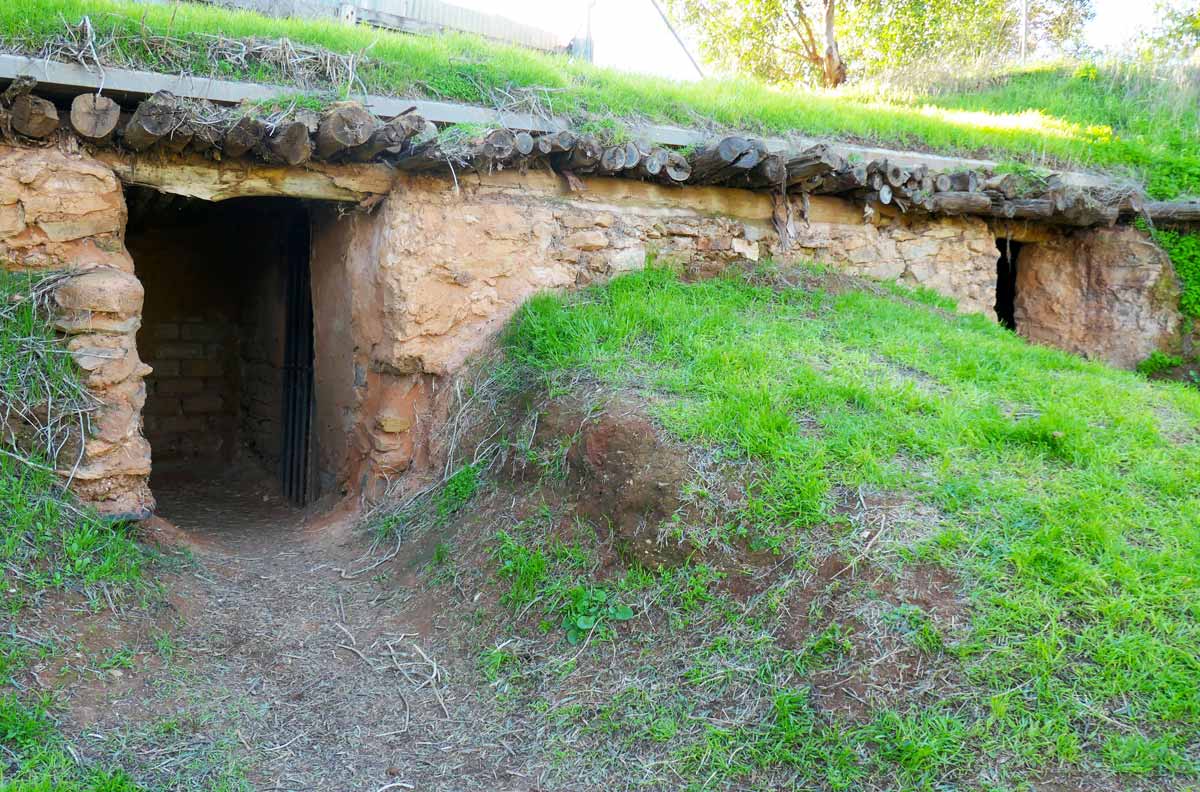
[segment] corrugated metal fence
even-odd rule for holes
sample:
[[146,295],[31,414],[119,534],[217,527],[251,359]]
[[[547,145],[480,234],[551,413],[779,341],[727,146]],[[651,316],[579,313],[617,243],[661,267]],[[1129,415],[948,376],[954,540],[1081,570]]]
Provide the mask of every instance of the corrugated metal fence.
[[[359,21],[384,24],[383,16],[406,20],[418,26],[434,30],[451,30],[465,32],[541,50],[559,50],[565,46],[555,35],[535,27],[514,22],[503,17],[457,6],[438,0],[355,0],[346,4],[356,7]],[[398,24],[399,29],[411,28],[413,24],[408,25]]]

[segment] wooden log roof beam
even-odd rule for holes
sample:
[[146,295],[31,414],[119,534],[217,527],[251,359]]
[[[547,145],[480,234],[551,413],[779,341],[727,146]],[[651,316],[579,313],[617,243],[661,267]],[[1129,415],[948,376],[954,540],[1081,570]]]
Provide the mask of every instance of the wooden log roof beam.
[[[43,91],[57,89],[69,95],[77,94],[82,89],[103,89],[104,93],[132,99],[144,98],[164,89],[180,97],[204,99],[220,104],[236,105],[244,100],[262,100],[295,93],[295,88],[116,68],[90,69],[75,63],[66,63],[0,53],[0,84],[25,74],[34,77]],[[501,112],[493,109],[458,103],[373,96],[362,97],[363,106],[385,121],[409,110],[437,124],[475,124],[536,132],[558,131],[569,127],[569,120],[562,118],[549,118],[527,113]],[[824,142],[832,153],[844,158],[864,161],[883,159],[909,170],[922,166],[939,171],[962,169],[989,170],[997,165],[994,161],[940,155],[824,141],[802,136],[762,139],[770,153],[800,150]],[[709,142],[710,132],[667,125],[645,125],[630,129],[634,137],[659,146],[695,146]],[[1094,187],[1108,184],[1109,180],[1092,174],[1069,172],[1059,174],[1065,185],[1081,187]]]

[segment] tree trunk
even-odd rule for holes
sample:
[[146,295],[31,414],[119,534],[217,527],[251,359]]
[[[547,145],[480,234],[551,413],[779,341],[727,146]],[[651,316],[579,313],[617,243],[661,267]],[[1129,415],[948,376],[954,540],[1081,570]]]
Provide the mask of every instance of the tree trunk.
[[603,175],[612,175],[624,169],[626,160],[626,152],[623,145],[606,148],[602,153],[596,172]]
[[528,132],[520,131],[514,135],[514,156],[520,158],[526,157],[533,153],[535,146],[534,138]]
[[381,123],[361,105],[354,102],[343,102],[331,106],[321,118],[316,134],[316,156],[324,160],[338,157],[348,150],[364,145],[368,141]]
[[1195,223],[1200,222],[1200,201],[1176,201],[1174,202],[1149,202],[1143,207],[1143,211],[1154,220],[1159,220],[1167,222],[1184,222]]
[[267,141],[267,148],[273,156],[289,165],[294,166],[301,164],[309,160],[312,156],[313,148],[308,125],[303,121],[283,121]]
[[575,172],[589,172],[598,164],[603,153],[603,149],[595,137],[588,135],[577,137],[571,150],[557,155],[552,160],[556,170],[569,170]]
[[511,158],[516,148],[516,142],[515,135],[507,129],[495,129],[484,138],[482,149],[482,153],[485,158],[492,161],[503,161]]
[[217,148],[223,138],[222,125],[210,123],[192,123],[192,136],[190,144],[190,150],[205,154]]
[[576,144],[576,135],[568,129],[542,135],[536,141],[539,153],[546,155],[570,151]]
[[818,194],[835,194],[863,188],[868,183],[867,167],[861,165],[850,166],[827,175],[822,178],[820,185],[812,191]]
[[161,148],[172,153],[179,153],[189,146],[194,137],[193,124],[182,117],[182,111],[180,111],[181,120],[159,144]]
[[182,122],[182,116],[175,96],[167,91],[159,91],[139,104],[123,131],[123,142],[126,147],[135,151],[144,151],[173,132]]
[[685,182],[689,179],[691,172],[691,168],[687,159],[675,151],[668,151],[667,161],[662,172],[666,177],[665,181],[668,183],[680,183]]
[[827,146],[819,144],[808,149],[787,161],[786,165],[787,173],[787,184],[791,186],[815,176],[822,176],[845,167],[846,163],[841,157],[829,150]]
[[358,162],[367,162],[384,153],[399,154],[408,141],[424,130],[426,121],[420,116],[415,114],[404,114],[395,117],[385,124],[378,127],[371,135],[367,142],[350,150],[347,155],[350,160]]
[[835,30],[836,0],[825,0],[825,39],[826,47],[822,63],[825,87],[836,87],[844,83],[846,79],[846,68],[841,58],[836,39]]
[[651,179],[656,178],[661,174],[668,160],[668,152],[662,148],[652,148],[641,160],[638,166],[637,171],[640,176]]
[[936,193],[930,197],[931,211],[938,214],[954,215],[963,214],[987,214],[991,210],[992,202],[986,194],[981,192],[957,191]]
[[691,180],[697,183],[707,183],[709,179],[734,163],[751,148],[751,142],[741,136],[729,136],[696,152],[690,160]]

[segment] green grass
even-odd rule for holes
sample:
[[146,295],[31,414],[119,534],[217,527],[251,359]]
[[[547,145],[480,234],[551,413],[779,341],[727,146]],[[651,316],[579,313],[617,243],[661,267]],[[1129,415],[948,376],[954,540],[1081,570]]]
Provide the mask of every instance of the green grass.
[[[1125,68],[1075,69],[1069,66],[1034,69],[1001,77],[990,87],[935,95],[852,89],[838,93],[777,90],[743,78],[681,83],[602,68],[463,36],[415,37],[327,22],[269,18],[192,4],[142,5],[103,0],[10,0],[0,8],[0,47],[37,54],[85,14],[91,18],[104,59],[112,64],[287,84],[292,77],[267,60],[237,64],[210,56],[211,35],[239,38],[281,38],[367,58],[355,68],[356,85],[323,85],[330,90],[364,89],[373,93],[432,97],[489,105],[499,93],[526,89],[551,111],[607,125],[614,118],[694,125],[712,124],[767,133],[798,133],[1024,161],[1028,164],[1093,168],[1142,180],[1159,197],[1200,193],[1200,140],[1193,71],[1172,76]],[[145,34],[171,37],[171,43],[147,39]]]
[[[6,445],[0,447],[0,602],[12,633],[23,633],[22,618],[47,591],[75,591],[93,608],[103,607],[102,589],[115,598],[142,590],[147,553],[133,539],[127,526],[105,524],[95,513],[64,494],[59,479],[35,450],[22,460]],[[138,788],[123,773],[79,764],[71,756],[51,717],[53,700],[28,693],[7,692],[0,696],[0,747],[5,758],[0,764],[0,792],[135,792]],[[39,277],[0,272],[0,305],[14,309],[0,314],[0,398],[9,404],[37,404],[40,398],[59,395],[78,384],[77,375],[44,310],[27,299]],[[50,659],[63,648],[47,641],[33,642],[6,635],[0,638],[0,677],[6,690],[29,690],[11,684],[33,661]],[[128,663],[128,657],[113,656],[109,668]]]
[[[864,725],[838,725],[816,712],[762,643],[713,645],[714,658],[738,651],[725,663],[697,658],[696,680],[733,679],[746,667],[760,680],[782,680],[774,714],[759,724],[708,728],[704,737],[674,748],[693,789],[736,786],[765,767],[786,766],[833,789],[859,788],[865,779],[889,779],[886,789],[979,788],[1001,763],[1000,788],[1014,788],[1052,771],[1110,773],[1166,785],[1200,780],[1200,577],[1200,392],[1176,383],[1155,383],[1025,341],[981,317],[963,317],[884,290],[839,293],[768,287],[770,272],[685,284],[665,269],[652,267],[573,298],[539,297],[525,305],[506,338],[508,357],[552,380],[587,374],[617,387],[651,388],[665,429],[687,442],[720,448],[758,463],[748,505],[731,531],[764,548],[788,548],[832,524],[835,493],[859,488],[904,493],[941,517],[896,549],[903,557],[948,567],[967,589],[970,623],[950,642],[919,607],[890,609],[883,622],[920,652],[952,663],[965,682],[937,706],[878,710]],[[511,582],[514,608],[538,596],[553,565],[543,550],[501,536],[502,575]],[[813,656],[837,655],[840,645],[837,631],[814,638]],[[639,716],[647,724],[663,716],[646,708]]]
[[1179,279],[1182,289],[1180,297],[1180,309],[1184,315],[1193,319],[1200,318],[1200,234],[1183,232],[1165,229],[1152,231],[1153,238],[1168,255]]

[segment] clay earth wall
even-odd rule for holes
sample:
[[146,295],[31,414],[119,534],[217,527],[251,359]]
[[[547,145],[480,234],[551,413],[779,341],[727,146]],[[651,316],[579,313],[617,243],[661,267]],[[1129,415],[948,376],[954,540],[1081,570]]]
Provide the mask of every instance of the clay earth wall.
[[[761,194],[718,188],[670,188],[628,180],[588,179],[584,191],[572,192],[550,172],[505,172],[448,179],[400,175],[390,196],[370,212],[314,206],[311,212],[317,403],[313,427],[322,491],[372,492],[407,470],[429,463],[446,405],[445,383],[473,355],[486,348],[524,300],[538,292],[578,288],[643,266],[649,254],[683,261],[696,275],[713,274],[734,260],[815,259],[852,273],[924,286],[957,300],[960,311],[994,315],[998,229],[974,218],[919,219],[871,213],[840,199],[818,198],[784,208]],[[134,337],[141,319],[143,292],[121,239],[126,214],[120,186],[111,171],[85,156],[44,149],[0,148],[0,259],[9,267],[74,269],[82,273],[60,292],[61,326],[91,386],[104,403],[87,444],[79,493],[110,513],[133,513],[153,505],[146,481],[151,451],[142,434],[143,366]],[[1022,252],[1023,320],[1036,340],[1055,344],[1057,331],[1074,343],[1097,326],[1109,337],[1084,341],[1085,353],[1113,355],[1124,365],[1143,350],[1168,344],[1178,317],[1168,303],[1173,274],[1164,259],[1147,252],[1138,231],[1117,229],[1066,234],[1046,231]],[[1094,298],[1082,315],[1059,299],[1055,315],[1069,317],[1060,327],[1039,318],[1050,294],[1070,287]],[[1131,331],[1144,335],[1132,353],[1115,354]],[[97,348],[119,350],[118,360],[88,355]],[[776,228],[785,227],[793,243],[784,251]],[[1100,323],[1095,314],[1110,309],[1115,318]],[[1071,250],[1086,252],[1086,265],[1071,258]],[[1094,299],[1115,289],[1138,293]],[[1089,274],[1066,277],[1073,267]]]

